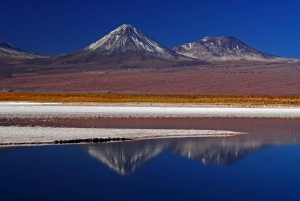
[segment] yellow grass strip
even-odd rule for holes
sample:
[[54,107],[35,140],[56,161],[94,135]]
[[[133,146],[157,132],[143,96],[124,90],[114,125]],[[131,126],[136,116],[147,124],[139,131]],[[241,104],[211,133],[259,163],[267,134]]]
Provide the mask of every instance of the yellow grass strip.
[[237,104],[260,105],[300,105],[300,95],[212,95],[190,94],[118,94],[96,93],[37,93],[5,92],[0,92],[0,101],[18,101],[41,102],[88,102],[111,103],[139,102],[176,103],[191,103],[214,104]]

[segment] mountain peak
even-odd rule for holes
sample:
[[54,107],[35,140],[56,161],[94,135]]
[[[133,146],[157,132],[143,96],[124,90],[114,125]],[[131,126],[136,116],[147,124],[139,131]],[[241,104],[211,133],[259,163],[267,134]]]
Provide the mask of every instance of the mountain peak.
[[5,41],[0,40],[0,48],[4,48],[16,50],[20,50],[20,49],[13,45],[9,43],[3,42]]
[[111,33],[119,31],[133,30],[137,30],[136,29],[133,25],[129,24],[124,24],[118,27],[114,30],[109,33]]
[[242,60],[240,59],[247,60],[253,60],[262,61],[269,60],[267,61],[274,60],[280,60],[284,58],[274,56],[266,53],[261,52],[247,45],[243,42],[236,38],[232,36],[223,36],[215,37],[207,36],[202,39],[195,42],[189,43],[174,47],[173,50],[180,54],[193,58],[207,60]]
[[204,38],[200,40],[209,39],[215,39],[213,38],[218,39],[238,39],[233,36],[207,36]]
[[196,42],[203,41],[201,42],[211,41],[209,42],[215,41],[219,41],[223,43],[227,43],[231,41],[232,42],[243,43],[243,42],[236,38],[232,36],[220,36],[216,37],[210,36],[206,36],[206,37]]
[[18,57],[23,58],[38,58],[43,56],[34,53],[25,51],[9,43],[3,42],[5,41],[0,40],[0,57],[1,55],[4,56]]
[[119,27],[123,28],[134,28],[134,26],[130,24],[124,24]]
[[224,36],[214,37],[208,36],[196,42],[197,43],[201,43],[207,47],[209,46],[214,47],[221,49],[234,50],[238,50],[249,47],[244,43],[238,39],[232,36]]
[[116,55],[116,54],[132,52],[145,54],[149,56],[167,59],[172,59],[177,58],[177,54],[166,48],[130,24],[123,24],[99,40],[93,43],[87,47],[82,51],[84,54],[91,53],[95,53],[103,55]]

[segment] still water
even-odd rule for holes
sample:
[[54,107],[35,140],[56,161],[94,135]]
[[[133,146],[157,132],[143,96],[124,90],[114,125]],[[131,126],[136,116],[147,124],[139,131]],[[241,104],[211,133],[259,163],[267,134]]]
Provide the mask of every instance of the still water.
[[163,128],[172,126],[179,129],[183,128],[224,129],[238,131],[249,132],[249,135],[221,138],[194,138],[146,140],[110,143],[48,146],[18,147],[0,148],[0,190],[1,200],[299,200],[300,194],[300,120],[293,119],[166,119],[164,120],[123,120],[117,121],[110,127],[126,127],[129,123],[131,127],[158,127]]

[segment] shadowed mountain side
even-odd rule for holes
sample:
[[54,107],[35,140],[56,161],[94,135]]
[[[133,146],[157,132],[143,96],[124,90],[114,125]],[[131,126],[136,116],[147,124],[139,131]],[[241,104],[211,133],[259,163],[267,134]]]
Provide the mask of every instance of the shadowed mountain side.
[[169,143],[164,141],[158,141],[156,144],[151,141],[133,141],[131,142],[113,143],[101,144],[100,146],[95,144],[88,144],[81,146],[89,155],[95,158],[105,164],[110,168],[120,174],[124,175],[133,173],[134,171],[147,163],[165,151],[169,147]]

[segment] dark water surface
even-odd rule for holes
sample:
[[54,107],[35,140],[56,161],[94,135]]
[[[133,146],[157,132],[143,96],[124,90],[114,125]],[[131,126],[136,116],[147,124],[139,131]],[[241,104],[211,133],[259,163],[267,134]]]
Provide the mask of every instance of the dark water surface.
[[[195,138],[146,140],[97,144],[89,144],[0,148],[0,200],[7,200],[300,200],[300,119],[248,119],[230,118],[186,119],[175,119],[117,119],[88,121],[91,125],[83,127],[146,128],[170,128],[185,129],[190,128],[213,129],[220,129],[249,132],[249,135],[221,138]],[[79,127],[83,125],[82,121],[69,126],[77,125]]]

